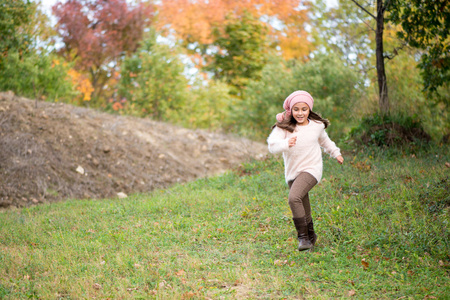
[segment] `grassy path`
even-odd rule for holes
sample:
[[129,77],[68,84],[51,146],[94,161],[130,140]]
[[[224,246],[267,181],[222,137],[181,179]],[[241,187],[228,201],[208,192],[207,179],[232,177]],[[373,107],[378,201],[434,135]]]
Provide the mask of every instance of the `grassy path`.
[[146,195],[135,195],[126,199],[110,199],[93,201],[77,200],[0,213],[0,299],[82,299],[86,298],[139,299],[323,299],[352,297],[356,299],[450,299],[450,228],[449,168],[444,165],[450,158],[443,148],[413,156],[361,153],[347,157],[343,167],[326,157],[324,179],[310,195],[319,240],[313,252],[301,253],[295,251],[296,242],[287,199],[287,188],[281,175],[283,171],[282,161],[275,158],[246,165],[223,176],[196,181]]

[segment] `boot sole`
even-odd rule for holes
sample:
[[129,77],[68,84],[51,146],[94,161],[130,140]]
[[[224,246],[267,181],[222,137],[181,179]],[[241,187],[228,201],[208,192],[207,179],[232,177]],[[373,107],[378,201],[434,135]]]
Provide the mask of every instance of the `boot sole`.
[[313,248],[313,246],[309,247],[300,247],[299,246],[298,251],[304,251],[309,250]]

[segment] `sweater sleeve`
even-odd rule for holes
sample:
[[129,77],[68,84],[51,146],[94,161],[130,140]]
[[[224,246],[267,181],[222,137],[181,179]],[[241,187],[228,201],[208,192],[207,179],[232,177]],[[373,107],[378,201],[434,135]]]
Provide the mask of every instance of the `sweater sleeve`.
[[275,127],[272,131],[267,140],[269,152],[275,154],[287,151],[289,150],[288,138],[286,138],[286,131],[278,127]]
[[320,145],[324,150],[327,153],[332,157],[335,158],[341,155],[340,150],[336,145],[328,136],[325,130],[324,128],[319,138],[319,143]]

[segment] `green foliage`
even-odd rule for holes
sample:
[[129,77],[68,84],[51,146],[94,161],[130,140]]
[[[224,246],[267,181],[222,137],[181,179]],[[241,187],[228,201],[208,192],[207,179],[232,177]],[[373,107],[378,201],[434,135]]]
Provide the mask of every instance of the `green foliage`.
[[33,52],[29,52],[22,56],[17,52],[10,51],[7,58],[4,61],[3,66],[0,70],[0,90],[11,90],[19,95],[31,98],[47,99],[51,101],[69,101],[70,98],[76,95],[72,82],[67,73],[70,68],[68,64],[64,62],[59,63],[62,59],[53,54],[42,52],[38,54]]
[[246,90],[244,104],[246,108],[240,108],[240,113],[237,114],[241,123],[241,129],[244,134],[252,133],[259,138],[267,137],[270,131],[270,127],[275,123],[275,115],[283,110],[282,106],[285,98],[295,90],[306,90],[314,97],[315,101],[313,110],[320,113],[332,123],[328,130],[334,138],[343,137],[352,126],[353,108],[360,96],[361,83],[356,73],[345,65],[341,60],[334,55],[318,54],[308,62],[292,61],[287,65],[280,60],[275,58],[264,68],[260,80],[251,81]]
[[[144,40],[136,53],[125,59],[122,65],[121,74],[118,90],[119,98],[118,100],[123,108],[122,112],[125,113],[140,116],[150,116],[156,119],[165,120],[171,119],[171,115],[183,106],[186,100],[187,94],[187,79],[183,74],[184,66],[176,52],[168,46],[156,42],[156,36],[153,32],[148,38]],[[110,104],[114,109],[114,103]]]
[[361,97],[363,86],[358,73],[344,64],[335,54],[316,54],[314,58],[306,64],[296,64],[292,69],[295,86],[299,89],[305,90],[311,93],[315,100],[314,106],[313,110],[322,114],[322,116],[330,120],[332,125],[327,130],[331,133],[331,136],[342,137],[350,130],[354,116],[354,109]]
[[230,126],[232,121],[230,116],[233,104],[236,100],[230,94],[230,87],[225,83],[215,80],[214,80],[203,86],[202,82],[196,82],[190,89],[186,100],[183,106],[170,117],[170,121],[190,128],[201,128],[213,130],[224,129]]
[[245,91],[244,97],[243,101],[237,103],[234,109],[236,113],[231,116],[235,118],[236,129],[240,134],[263,140],[269,135],[271,126],[275,123],[275,115],[281,111],[284,99],[292,92],[294,87],[292,74],[286,66],[285,62],[281,59],[276,57],[271,57],[268,63],[262,71],[260,79],[250,81]]
[[22,30],[23,26],[30,22],[35,8],[33,4],[28,0],[0,0],[0,45],[0,69],[3,68],[3,62],[10,51],[23,53],[25,51],[29,48],[31,41],[31,37],[27,35],[27,33]]
[[430,134],[434,141],[438,141],[442,140],[443,136],[450,133],[450,122],[449,103],[442,101],[435,97],[431,98],[427,94],[423,92],[420,71],[417,67],[417,62],[414,58],[416,52],[409,53],[405,51],[395,57],[395,60],[386,65],[386,70],[389,81],[389,88],[390,97],[393,101],[391,103],[391,115],[400,115],[419,116],[422,124],[425,131]]
[[312,29],[317,45],[337,55],[350,66],[360,69],[366,70],[372,67],[372,59],[375,54],[374,36],[369,35],[373,32],[368,28],[368,24],[373,24],[373,19],[363,11],[352,1],[344,1],[340,0],[336,6],[326,11],[323,1],[316,1],[315,10],[316,14],[312,21],[314,25]]
[[373,114],[375,115],[363,117],[360,124],[352,129],[349,135],[355,141],[357,145],[367,146],[390,147],[405,147],[406,149],[413,150],[417,146],[421,147],[427,145],[431,138],[423,129],[420,119],[416,116],[413,117],[396,114],[397,115],[387,115]]
[[414,1],[395,0],[390,3],[389,10],[390,14],[389,19],[393,22],[402,26],[403,31],[398,32],[398,37],[408,42],[412,46],[424,50],[419,67],[421,68],[423,77],[425,90],[429,92],[436,92],[438,87],[448,83],[450,79],[450,7],[447,0],[430,1],[412,0]]
[[296,249],[297,242],[287,201],[288,190],[283,177],[283,162],[277,158],[247,164],[222,176],[202,179],[145,195],[134,195],[126,199],[78,200],[7,211],[0,214],[0,279],[0,294],[3,299],[52,298],[175,299],[189,298],[198,299],[259,299],[272,298],[295,299],[346,299],[353,295],[355,299],[444,298],[449,295],[450,209],[446,207],[431,213],[421,197],[428,195],[434,199],[441,199],[442,188],[439,184],[449,171],[442,163],[450,159],[446,148],[435,148],[412,157],[398,153],[391,157],[378,150],[374,157],[366,152],[347,157],[343,166],[330,159],[324,159],[324,178],[310,193],[312,212],[318,237],[314,251],[299,253]]
[[240,95],[242,90],[248,83],[252,79],[256,79],[260,77],[260,72],[266,63],[268,46],[267,35],[267,29],[263,23],[253,17],[250,13],[246,12],[241,16],[228,15],[226,19],[225,33],[216,28],[213,34],[215,40],[213,44],[218,47],[218,52],[214,55],[212,63],[208,65],[207,69],[214,72],[215,79],[223,79],[229,84],[235,88],[234,94]]

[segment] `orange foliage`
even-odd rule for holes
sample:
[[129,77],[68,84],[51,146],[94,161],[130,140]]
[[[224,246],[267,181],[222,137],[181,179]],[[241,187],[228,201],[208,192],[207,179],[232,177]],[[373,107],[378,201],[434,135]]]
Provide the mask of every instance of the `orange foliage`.
[[123,105],[119,102],[115,102],[112,107],[114,111],[117,111],[123,108]]
[[91,96],[94,90],[91,83],[89,79],[84,76],[80,73],[73,69],[68,70],[68,74],[71,78],[73,83],[78,91],[79,91],[82,97],[82,101],[89,101],[91,100]]
[[260,18],[266,22],[270,29],[270,35],[273,41],[280,46],[282,54],[285,58],[298,58],[306,56],[311,50],[312,45],[307,39],[308,34],[304,28],[304,24],[308,19],[307,13],[310,5],[308,1],[296,0],[183,0],[165,0],[160,2],[158,9],[159,13],[156,27],[166,33],[174,34],[178,38],[189,44],[191,43],[208,44],[212,43],[212,37],[211,32],[214,27],[223,27],[225,23],[225,17],[229,14],[241,15],[246,11],[250,12],[255,18]]

